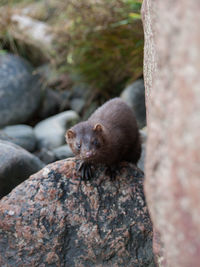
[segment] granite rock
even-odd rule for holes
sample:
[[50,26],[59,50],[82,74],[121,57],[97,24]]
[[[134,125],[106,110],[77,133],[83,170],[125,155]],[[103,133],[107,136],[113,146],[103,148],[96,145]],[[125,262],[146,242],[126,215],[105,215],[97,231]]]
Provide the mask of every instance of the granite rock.
[[111,181],[106,175],[104,166],[97,166],[94,177],[88,182],[81,181],[77,168],[77,160],[71,159],[59,161],[47,166],[17,187],[7,196],[0,201],[0,266],[68,266],[73,267],[86,266],[90,267],[97,266],[131,266],[155,266],[152,251],[152,227],[143,193],[143,173],[132,164],[124,163],[120,164],[118,173],[115,180]]
[[198,267],[200,263],[200,150],[200,89],[200,55],[199,51],[200,43],[200,33],[199,29],[200,21],[200,2],[195,0],[166,1],[158,0],[144,0],[142,11],[145,37],[144,60],[144,73],[146,97],[148,133],[145,178],[145,187],[146,197],[155,229],[154,236],[154,250],[160,266],[193,267]]

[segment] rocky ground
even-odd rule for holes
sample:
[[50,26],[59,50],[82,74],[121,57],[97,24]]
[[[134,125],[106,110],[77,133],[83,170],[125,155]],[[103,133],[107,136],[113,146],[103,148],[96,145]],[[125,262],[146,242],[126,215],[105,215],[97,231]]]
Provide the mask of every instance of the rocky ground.
[[[152,249],[152,226],[145,200],[143,190],[144,173],[132,164],[124,163],[119,166],[114,182],[106,175],[104,166],[98,166],[92,180],[86,183],[80,180],[80,175],[77,169],[77,162],[69,157],[73,156],[69,147],[65,142],[65,133],[67,129],[82,119],[82,112],[85,107],[89,92],[85,86],[79,88],[73,87],[68,91],[56,91],[49,87],[44,88],[42,80],[44,72],[48,67],[41,67],[36,70],[30,64],[20,57],[10,54],[0,54],[0,185],[0,254],[0,266],[7,266],[100,266],[155,266]],[[134,109],[140,128],[144,128],[141,132],[143,151],[138,167],[144,170],[144,164],[146,133],[144,127],[146,123],[144,100],[144,87],[143,80],[139,80],[123,90],[121,97]],[[94,102],[85,113],[85,118],[98,107]]]
[[[80,115],[86,103],[89,92],[85,87],[74,87],[69,91],[56,91],[51,88],[44,88],[42,81],[45,72],[47,76],[48,66],[40,67],[36,70],[25,60],[17,56],[10,54],[0,55],[0,142],[0,153],[1,165],[6,161],[11,170],[18,168],[19,172],[12,172],[2,166],[0,170],[1,196],[5,195],[19,183],[29,177],[29,175],[40,169],[46,164],[62,159],[70,157],[73,155],[69,147],[65,142],[65,131],[81,119]],[[143,80],[139,80],[125,88],[121,95],[122,99],[132,107],[136,115],[140,128],[144,128],[146,121],[144,99],[144,87]],[[40,163],[37,169],[30,169],[28,157]],[[144,159],[145,149],[143,150],[142,156],[138,166],[144,171]],[[98,106],[95,104],[88,107],[88,115]],[[19,174],[22,168],[28,168],[23,176]],[[145,129],[141,133],[143,137],[143,149],[145,142]],[[27,161],[20,162],[20,158],[24,158],[25,153],[27,156]],[[18,155],[18,162],[15,161],[16,155],[15,149]]]

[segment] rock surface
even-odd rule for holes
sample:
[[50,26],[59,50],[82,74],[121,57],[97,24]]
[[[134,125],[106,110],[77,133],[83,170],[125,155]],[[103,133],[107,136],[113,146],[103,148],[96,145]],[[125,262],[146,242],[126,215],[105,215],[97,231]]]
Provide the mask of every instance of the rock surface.
[[[200,146],[199,138],[200,120],[200,77],[199,73],[200,67],[200,33],[199,29],[200,21],[200,2],[195,0],[166,1],[158,0],[143,0],[143,17],[145,37],[144,62],[144,73],[146,93],[148,136],[146,162],[146,175],[145,186],[147,199],[155,229],[160,233],[154,237],[154,247],[160,266],[193,267],[198,267],[200,262]],[[160,241],[155,237],[160,235]]]
[[59,160],[71,157],[73,156],[73,153],[69,146],[69,145],[66,144],[66,145],[61,146],[53,150],[53,152],[55,155],[57,160]]
[[145,90],[144,83],[143,79],[139,79],[125,88],[123,92],[121,93],[121,97],[133,110],[135,114],[139,128],[143,128],[146,124],[146,116],[145,97]]
[[126,163],[121,164],[116,180],[112,181],[105,174],[103,166],[99,166],[96,170],[95,176],[91,181],[86,183],[80,180],[77,170],[77,163],[73,158],[56,162],[47,166],[17,187],[7,196],[0,201],[0,266],[68,266],[72,267],[86,266],[91,267],[102,266],[154,266],[152,250],[152,228],[143,193],[143,175],[139,169]]
[[18,145],[31,152],[32,152],[35,150],[36,146],[36,137],[32,127],[27,125],[11,125],[13,126],[8,126],[4,128],[3,127],[3,132],[8,135],[7,136],[11,138],[12,142]]
[[0,57],[0,120],[0,127],[2,127],[11,124],[25,123],[34,113],[38,107],[41,99],[41,89],[38,75],[34,75],[32,67],[26,61],[19,57],[11,54],[2,54]]
[[39,144],[38,143],[39,148],[46,147],[44,148],[52,149],[60,146],[64,144],[65,144],[65,135],[66,129],[73,125],[73,124],[77,122],[78,118],[78,116],[76,112],[72,111],[66,111],[61,113],[60,113],[44,120],[38,123],[34,128],[36,136],[38,140]]
[[9,193],[14,187],[26,179],[32,174],[36,172],[42,168],[44,166],[42,162],[37,158],[31,154],[27,151],[18,146],[7,141],[0,140],[0,194],[0,198],[5,195]]

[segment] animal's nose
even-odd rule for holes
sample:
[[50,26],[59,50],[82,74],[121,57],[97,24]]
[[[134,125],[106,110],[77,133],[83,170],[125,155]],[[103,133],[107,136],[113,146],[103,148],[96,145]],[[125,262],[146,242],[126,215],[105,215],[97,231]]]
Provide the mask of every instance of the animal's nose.
[[86,157],[88,158],[92,156],[92,152],[91,151],[87,151],[89,152],[86,152]]

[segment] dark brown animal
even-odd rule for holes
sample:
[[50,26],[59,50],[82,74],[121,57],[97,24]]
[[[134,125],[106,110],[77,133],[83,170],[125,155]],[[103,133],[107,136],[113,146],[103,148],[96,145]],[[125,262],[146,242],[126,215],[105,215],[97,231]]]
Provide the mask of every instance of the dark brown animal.
[[77,124],[67,131],[66,136],[66,140],[76,157],[81,160],[82,178],[87,179],[91,178],[91,164],[99,163],[103,163],[110,167],[111,167],[122,161],[137,163],[140,157],[141,151],[141,146],[140,137],[136,120],[133,112],[129,106],[119,98],[114,98],[100,107],[90,116],[88,120]]

